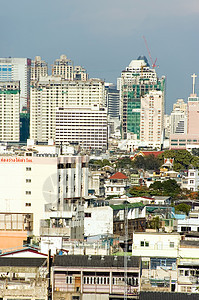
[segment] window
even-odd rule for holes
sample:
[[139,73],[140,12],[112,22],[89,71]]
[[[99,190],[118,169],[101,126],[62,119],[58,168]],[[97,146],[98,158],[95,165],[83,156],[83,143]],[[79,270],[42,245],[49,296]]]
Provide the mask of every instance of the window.
[[26,167],[26,171],[31,171],[31,167]]
[[141,247],[149,247],[149,242],[147,241],[141,241],[140,244]]
[[174,248],[174,242],[170,242],[170,248]]
[[32,153],[26,153],[26,156],[32,156]]
[[31,181],[31,179],[26,179],[26,183],[30,183]]
[[91,213],[85,213],[85,217],[91,217]]
[[185,276],[189,276],[189,271],[187,270],[185,270]]
[[31,191],[26,191],[26,195],[31,195]]
[[25,206],[31,206],[31,203],[25,203]]

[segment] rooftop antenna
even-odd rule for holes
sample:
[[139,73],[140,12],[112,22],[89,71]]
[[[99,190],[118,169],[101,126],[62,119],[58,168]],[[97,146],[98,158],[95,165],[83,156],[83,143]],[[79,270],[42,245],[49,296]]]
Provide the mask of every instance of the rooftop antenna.
[[146,39],[144,35],[143,37],[145,44],[145,45],[147,49],[148,53],[152,66],[153,69],[158,66],[156,64],[157,60],[157,57],[153,63],[153,60],[149,49]]

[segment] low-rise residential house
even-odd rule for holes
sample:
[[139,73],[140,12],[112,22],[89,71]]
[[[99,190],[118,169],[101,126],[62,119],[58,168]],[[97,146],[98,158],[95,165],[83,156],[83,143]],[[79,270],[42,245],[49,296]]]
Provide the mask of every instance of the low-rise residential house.
[[187,189],[194,192],[194,191],[198,191],[199,183],[199,173],[198,169],[190,169],[186,171],[188,172],[184,172],[184,175],[182,176],[181,183],[181,188],[183,189]]
[[142,266],[141,287],[141,291],[166,292],[175,292],[177,289],[177,258],[163,257],[147,257],[142,258]]
[[89,190],[94,190],[94,192],[95,196],[100,197],[104,196],[105,194],[105,189],[104,185],[106,172],[104,171],[91,171],[91,170],[89,171],[88,180],[89,180],[88,185]]
[[191,238],[185,236],[180,242],[179,254],[178,263],[178,292],[180,292],[199,293],[199,241],[197,237],[196,236]]
[[1,299],[30,299],[34,300],[38,299],[45,300],[47,293],[47,286],[48,282],[47,275],[47,258],[29,257],[11,257],[5,256],[0,258],[0,295]]
[[180,234],[176,233],[143,232],[134,232],[133,235],[132,256],[137,256],[139,255],[143,257],[167,257],[174,258],[178,257],[179,247],[179,245],[181,238]]
[[118,172],[116,173],[110,177],[105,181],[105,196],[108,197],[108,196],[121,195],[125,194],[126,191],[129,186],[128,179],[128,177],[122,173],[120,172]]
[[142,259],[141,291],[156,291],[190,293],[199,293],[198,286],[199,288],[199,242],[197,236],[189,237],[185,236],[181,236],[177,233],[172,233],[168,234],[162,233],[133,233],[133,240],[132,255],[136,256],[139,252]]
[[177,231],[180,232],[188,232],[192,231],[195,232],[199,232],[199,210],[194,210],[189,213],[189,214],[190,215],[185,218],[186,219],[182,219],[178,220]]
[[110,239],[107,235],[103,237],[99,236],[91,237],[94,239],[90,240],[71,240],[65,237],[48,236],[42,237],[41,238],[40,247],[41,245],[41,251],[44,253],[48,253],[49,250],[51,250],[51,254],[54,255],[58,253],[64,254],[77,255],[106,255],[111,254],[112,249],[110,244],[112,243],[113,245],[112,239]]
[[138,171],[136,170],[132,170],[134,171],[131,171],[130,177],[130,181],[132,186],[139,186],[142,182],[142,178],[141,180],[140,175]]
[[93,236],[99,235],[99,234],[103,235],[108,235],[113,234],[113,211],[111,207],[107,206],[100,206],[98,207],[88,207],[84,209],[84,237]]
[[128,236],[132,237],[133,232],[136,231],[145,231],[146,227],[146,212],[145,207],[141,202],[139,203],[133,203],[117,205],[110,205],[113,210],[113,233],[118,236],[125,236],[125,225],[127,222],[128,232]]
[[78,255],[75,256],[67,255],[62,256],[56,256],[54,260],[53,269],[53,294],[54,300],[57,300],[62,298],[67,299],[81,299],[85,300],[96,299],[110,300],[111,299],[124,299],[125,292],[129,300],[138,296],[140,279],[140,257],[127,257],[127,268],[124,267],[124,257],[116,256],[104,256],[94,255],[96,256]]

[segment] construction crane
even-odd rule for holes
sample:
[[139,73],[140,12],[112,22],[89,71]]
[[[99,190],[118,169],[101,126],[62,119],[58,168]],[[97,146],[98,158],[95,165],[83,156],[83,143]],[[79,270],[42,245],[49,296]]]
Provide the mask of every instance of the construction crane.
[[152,66],[153,70],[156,66],[157,67],[156,63],[157,61],[157,57],[153,63],[153,60],[149,49],[145,36],[143,36],[144,41],[147,49],[148,53]]

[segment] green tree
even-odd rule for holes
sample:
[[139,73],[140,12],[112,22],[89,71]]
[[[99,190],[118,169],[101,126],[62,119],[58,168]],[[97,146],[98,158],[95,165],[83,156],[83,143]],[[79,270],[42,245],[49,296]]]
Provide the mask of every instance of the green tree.
[[130,157],[125,157],[118,159],[116,162],[116,167],[117,169],[122,168],[120,169],[126,168],[127,168],[127,169],[132,167],[133,166],[132,161]]
[[168,180],[162,182],[158,181],[157,181],[150,185],[150,193],[153,195],[172,196],[171,197],[175,198],[181,191],[180,187],[179,186],[175,180],[171,179]]
[[150,155],[144,156],[144,157],[140,155],[136,156],[134,160],[133,161],[133,166],[138,169],[151,170],[156,170],[160,168],[161,164],[162,164],[160,159],[152,154]]
[[189,168],[193,166],[194,167],[198,167],[199,165],[199,157],[194,156],[188,151],[183,149],[181,150],[167,150],[162,153],[159,157],[163,164],[164,157],[165,158],[174,158],[174,170],[177,171],[184,170]]
[[177,211],[181,211],[185,213],[187,214],[185,215],[188,215],[190,210],[191,210],[191,206],[186,204],[187,203],[181,203],[179,204],[175,206],[174,205],[176,213]]

